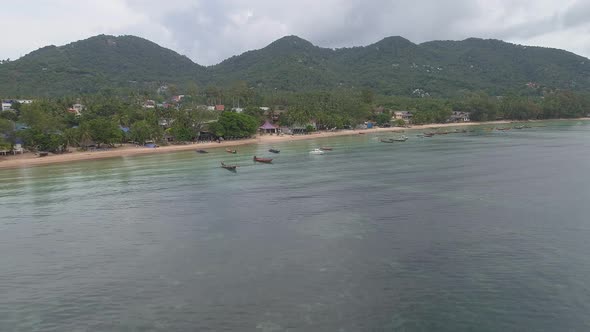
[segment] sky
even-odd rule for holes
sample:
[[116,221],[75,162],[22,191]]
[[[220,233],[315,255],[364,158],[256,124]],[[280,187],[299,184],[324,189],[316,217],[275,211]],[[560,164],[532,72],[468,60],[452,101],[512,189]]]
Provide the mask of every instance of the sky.
[[258,49],[285,35],[297,35],[319,46],[332,48],[368,45],[389,36],[401,36],[417,43],[434,40],[460,40],[471,37],[493,38],[515,43],[564,49],[590,58],[590,0],[321,0],[43,0],[0,0],[4,14],[0,22],[1,40],[0,59],[16,59],[43,46],[62,45],[99,34],[134,35],[145,38],[187,56],[197,63],[204,65],[216,64],[227,58],[252,49]]

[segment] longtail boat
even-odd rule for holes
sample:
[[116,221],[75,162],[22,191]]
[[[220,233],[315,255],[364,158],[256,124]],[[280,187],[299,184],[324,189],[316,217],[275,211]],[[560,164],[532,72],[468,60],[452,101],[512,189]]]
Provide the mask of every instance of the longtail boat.
[[379,140],[381,141],[379,142],[386,143],[394,143],[394,139],[390,138],[383,138]]
[[324,146],[319,148],[322,150],[325,151],[332,151],[333,149],[332,147]]
[[229,153],[236,154],[237,152],[237,150],[232,150],[228,148],[226,148],[225,151]]
[[408,137],[404,135],[403,135],[400,137],[394,138],[393,141],[398,142],[404,142],[408,140]]
[[268,150],[269,152],[277,154],[281,152],[279,151],[281,150],[273,149],[272,148]]
[[255,156],[253,158],[254,162],[267,163],[272,163],[273,158],[262,158]]
[[196,152],[200,154],[205,154],[209,152],[205,150],[204,150],[196,150]]
[[237,167],[239,166],[235,165],[228,165],[223,162],[221,162],[221,167],[228,170],[235,172]]

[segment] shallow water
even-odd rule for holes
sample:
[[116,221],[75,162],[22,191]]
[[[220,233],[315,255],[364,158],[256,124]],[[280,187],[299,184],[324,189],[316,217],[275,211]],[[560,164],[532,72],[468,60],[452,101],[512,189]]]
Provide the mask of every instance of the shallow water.
[[[549,122],[547,127],[499,132],[476,131],[472,133],[420,138],[412,131],[406,143],[386,144],[377,141],[388,134],[354,136],[276,144],[282,153],[270,155],[267,145],[239,147],[237,156],[220,150],[204,155],[188,152],[142,156],[32,168],[0,171],[0,331],[379,331],[386,330],[415,331],[590,331],[590,324],[590,122]],[[321,145],[332,145],[335,150],[320,157],[306,152]],[[253,154],[276,158],[272,165],[254,164],[251,159]],[[235,174],[219,168],[220,160],[241,165]]]

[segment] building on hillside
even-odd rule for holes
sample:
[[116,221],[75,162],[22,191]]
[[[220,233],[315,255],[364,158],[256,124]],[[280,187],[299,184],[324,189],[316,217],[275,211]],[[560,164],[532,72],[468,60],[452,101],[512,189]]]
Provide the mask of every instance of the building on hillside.
[[1,108],[2,111],[12,110],[12,103],[4,101],[2,101]]
[[143,103],[142,107],[146,109],[154,109],[156,106],[156,102],[153,100],[147,100]]
[[171,97],[171,101],[174,103],[178,103],[186,96],[184,95],[176,95]]
[[85,108],[85,106],[79,103],[77,103],[71,106],[67,111],[70,113],[77,115],[77,116],[81,115],[82,112]]
[[379,114],[383,114],[386,110],[383,106],[380,106],[373,109],[373,114],[377,115]]
[[215,106],[207,106],[207,110],[210,111],[215,111]]
[[215,111],[225,111],[225,105],[219,104],[217,105],[215,105]]
[[239,107],[236,107],[232,108],[232,111],[238,113],[242,113],[244,110],[244,108]]
[[410,123],[411,121],[413,116],[411,112],[407,111],[395,111],[393,117],[394,120],[402,120],[407,123]]
[[450,117],[447,121],[448,122],[456,123],[463,122],[470,122],[470,113],[468,112],[463,112],[453,111],[451,116]]
[[17,99],[19,100],[14,100],[20,104],[32,104],[33,102],[33,100],[23,99]]

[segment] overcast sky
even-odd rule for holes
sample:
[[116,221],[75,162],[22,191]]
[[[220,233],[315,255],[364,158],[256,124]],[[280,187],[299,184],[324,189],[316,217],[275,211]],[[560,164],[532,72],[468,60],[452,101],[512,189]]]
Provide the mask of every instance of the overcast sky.
[[47,0],[0,0],[2,6],[0,59],[15,59],[45,45],[62,45],[98,34],[135,35],[146,38],[187,56],[199,64],[209,65],[251,49],[261,48],[284,35],[297,35],[319,46],[334,47],[367,45],[388,36],[400,35],[416,43],[440,39],[460,40],[470,37],[494,38],[522,44],[562,48],[589,58],[590,51],[590,0],[313,0]]

